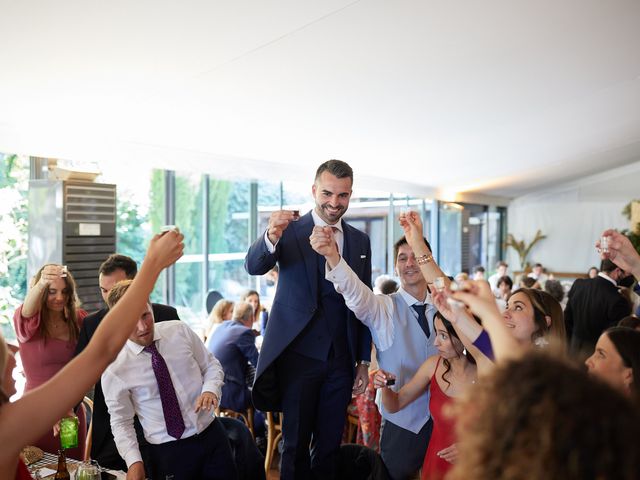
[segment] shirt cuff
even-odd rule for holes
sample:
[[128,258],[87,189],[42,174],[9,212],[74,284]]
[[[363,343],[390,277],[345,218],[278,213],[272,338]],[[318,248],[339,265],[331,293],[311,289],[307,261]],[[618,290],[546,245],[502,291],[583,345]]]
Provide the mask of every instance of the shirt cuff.
[[208,392],[213,393],[216,397],[218,401],[219,404],[221,400],[221,388],[223,384],[221,381],[219,387],[212,383],[205,383],[202,388],[201,393],[202,394],[206,392]]
[[271,254],[275,253],[277,241],[275,245],[271,243],[271,242],[268,237],[268,230],[265,230],[264,238],[267,249],[270,254]]
[[327,262],[325,265],[325,277],[327,281],[336,282],[343,281],[347,279],[346,270],[347,263],[342,256],[335,268],[331,269],[330,268]]
[[133,464],[137,462],[142,462],[142,458],[140,453],[139,448],[135,449],[131,449],[127,452],[125,453],[124,458],[126,464],[128,469],[132,464]]

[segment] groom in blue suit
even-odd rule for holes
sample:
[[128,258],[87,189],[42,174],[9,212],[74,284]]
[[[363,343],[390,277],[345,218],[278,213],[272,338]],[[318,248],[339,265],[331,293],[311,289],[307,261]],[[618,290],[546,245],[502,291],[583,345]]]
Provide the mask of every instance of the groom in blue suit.
[[263,275],[279,264],[279,280],[258,362],[257,372],[252,394],[255,407],[264,411],[282,411],[284,447],[281,464],[281,479],[336,478],[335,466],[345,420],[346,410],[352,394],[362,393],[367,385],[371,343],[370,331],[355,318],[331,283],[325,280],[325,260],[311,248],[309,238],[314,229],[329,226],[333,228],[339,252],[364,283],[371,287],[371,261],[370,242],[367,235],[340,219],[347,210],[352,191],[353,171],[349,165],[339,160],[329,160],[318,167],[312,191],[316,204],[314,210],[299,218],[291,211],[277,211],[271,215],[267,231],[256,240],[250,248],[245,261],[245,268],[250,275]]

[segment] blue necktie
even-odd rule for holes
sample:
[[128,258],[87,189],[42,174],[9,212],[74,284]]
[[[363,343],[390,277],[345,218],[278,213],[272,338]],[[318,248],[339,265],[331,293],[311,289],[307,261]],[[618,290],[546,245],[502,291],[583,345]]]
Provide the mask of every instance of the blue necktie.
[[418,315],[418,322],[420,326],[424,332],[428,339],[430,332],[428,323],[425,312],[426,310],[426,304],[413,304],[412,307]]

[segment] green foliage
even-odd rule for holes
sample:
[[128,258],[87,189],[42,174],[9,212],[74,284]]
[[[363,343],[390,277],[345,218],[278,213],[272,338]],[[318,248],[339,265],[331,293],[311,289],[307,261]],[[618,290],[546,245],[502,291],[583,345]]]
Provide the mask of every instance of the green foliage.
[[10,155],[0,154],[0,226],[0,291],[0,327],[5,338],[12,340],[15,336],[11,323],[13,313],[19,305],[26,294],[27,284],[26,272],[27,260],[27,229],[28,211],[27,204],[28,182],[28,167],[23,158],[16,155]]
[[525,244],[524,240],[518,241],[512,234],[508,234],[505,243],[505,247],[510,247],[514,249],[518,253],[520,264],[520,268],[526,271],[526,270],[530,268],[530,263],[526,260],[529,254],[534,245],[546,237],[545,235],[542,235],[541,230],[538,230],[533,240],[529,244]]
[[142,208],[128,199],[123,199],[118,195],[117,208],[117,244],[116,251],[132,258],[140,264],[144,257],[149,240],[149,235],[145,228],[147,221],[146,216],[141,215]]

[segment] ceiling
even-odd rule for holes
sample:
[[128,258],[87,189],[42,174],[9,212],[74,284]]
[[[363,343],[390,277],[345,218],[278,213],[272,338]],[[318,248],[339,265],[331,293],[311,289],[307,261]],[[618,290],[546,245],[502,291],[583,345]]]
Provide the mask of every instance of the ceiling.
[[640,161],[640,3],[636,0],[437,1],[425,0],[273,0],[195,1],[61,0],[56,2],[0,0],[0,151],[81,161],[149,163],[159,167],[264,179],[311,179],[316,166],[330,157],[349,161],[356,173],[356,185],[451,198],[461,193],[512,198],[549,186]]

